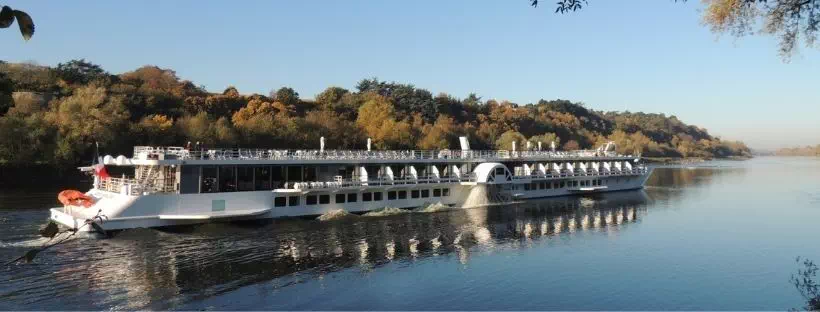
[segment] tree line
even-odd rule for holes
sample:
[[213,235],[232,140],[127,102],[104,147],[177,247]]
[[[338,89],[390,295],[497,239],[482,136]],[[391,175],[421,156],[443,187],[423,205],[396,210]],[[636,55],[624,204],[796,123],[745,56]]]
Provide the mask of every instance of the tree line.
[[8,164],[44,164],[67,167],[91,162],[96,141],[107,155],[130,154],[133,145],[185,145],[187,141],[222,147],[255,147],[293,149],[317,148],[320,136],[326,137],[328,149],[364,148],[367,138],[372,138],[375,149],[437,149],[458,148],[458,136],[468,136],[473,149],[510,149],[514,140],[520,150],[528,142],[543,142],[545,148],[553,141],[562,149],[592,148],[609,141],[616,141],[619,152],[632,155],[678,157],[722,157],[750,155],[749,149],[741,142],[727,141],[710,135],[706,129],[684,123],[674,116],[642,113],[594,111],[582,104],[564,100],[544,100],[524,105],[492,99],[486,100],[475,94],[460,98],[444,93],[435,94],[411,84],[384,81],[374,78],[361,80],[353,91],[332,85],[311,99],[304,99],[295,89],[284,87],[266,94],[242,94],[234,87],[228,87],[221,93],[211,93],[189,81],[180,79],[173,70],[147,66],[117,75],[108,73],[98,65],[82,60],[72,60],[52,67],[26,63],[0,63],[0,162]]
[[787,148],[782,148],[775,151],[775,155],[782,156],[820,156],[820,144],[814,146],[810,146]]

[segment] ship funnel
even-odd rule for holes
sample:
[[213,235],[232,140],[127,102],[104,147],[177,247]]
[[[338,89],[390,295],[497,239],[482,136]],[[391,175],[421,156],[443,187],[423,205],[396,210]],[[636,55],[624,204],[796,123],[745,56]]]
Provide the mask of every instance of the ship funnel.
[[371,138],[368,138],[367,141],[367,150],[370,151],[371,151]]
[[467,137],[463,136],[462,135],[459,139],[460,145],[462,150],[465,151],[470,150],[469,141],[468,143]]

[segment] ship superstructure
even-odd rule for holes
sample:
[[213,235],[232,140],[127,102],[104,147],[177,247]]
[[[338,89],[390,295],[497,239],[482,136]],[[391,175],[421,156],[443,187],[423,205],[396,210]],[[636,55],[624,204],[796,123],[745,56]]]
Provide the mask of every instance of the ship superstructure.
[[[642,188],[651,171],[636,156],[616,154],[612,142],[595,150],[564,151],[529,149],[523,151],[509,150],[482,151],[469,149],[466,139],[461,138],[462,149],[429,151],[328,150],[226,149],[136,146],[132,158],[106,156],[99,159],[103,166],[133,167],[134,175],[121,177],[95,176],[93,188],[85,193],[94,202],[89,205],[69,205],[51,209],[51,219],[72,228],[92,231],[100,225],[107,230],[203,223],[215,220],[233,220],[321,215],[339,209],[355,213],[375,210],[387,207],[410,208],[434,204],[465,208],[515,200],[634,189]],[[83,226],[90,222],[102,223],[95,227]]]

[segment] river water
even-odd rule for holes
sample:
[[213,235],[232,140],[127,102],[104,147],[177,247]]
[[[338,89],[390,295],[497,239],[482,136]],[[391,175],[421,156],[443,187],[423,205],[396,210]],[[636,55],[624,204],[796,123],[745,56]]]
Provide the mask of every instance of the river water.
[[[124,231],[109,239],[79,237],[41,253],[32,263],[0,267],[0,310],[24,310],[179,309],[184,310],[295,309],[515,310],[778,310],[803,307],[805,301],[788,279],[799,267],[794,258],[800,256],[820,261],[820,159],[763,157],[747,161],[718,161],[689,166],[656,168],[645,190],[535,201],[505,206],[432,212],[417,212],[388,216],[351,217],[335,221],[279,220],[257,224],[212,224],[166,231],[143,229]],[[56,189],[0,191],[0,260],[7,261],[44,242],[35,233],[48,217],[47,207],[56,206]]]

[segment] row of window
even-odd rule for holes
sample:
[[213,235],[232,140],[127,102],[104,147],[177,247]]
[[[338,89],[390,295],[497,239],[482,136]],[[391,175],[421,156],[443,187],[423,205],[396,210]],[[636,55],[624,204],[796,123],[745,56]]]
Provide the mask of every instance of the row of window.
[[[424,198],[435,197],[448,197],[450,194],[450,188],[443,188],[439,189],[434,189],[410,190],[410,198]],[[276,197],[274,200],[274,207],[295,206],[300,205],[300,196],[289,196],[287,197]],[[305,196],[305,205],[315,205],[330,204],[330,194],[322,194],[320,195],[309,195]],[[357,202],[359,198],[358,193],[340,193],[335,195],[335,204]],[[361,202],[383,201],[383,192],[365,192],[361,194]],[[398,191],[387,191],[387,200],[407,199],[408,195],[408,191],[404,190]]]
[[596,179],[594,180],[572,181],[568,181],[546,182],[548,181],[533,182],[524,185],[524,190],[535,190],[552,189],[556,189],[568,187],[577,187],[600,186],[605,184],[605,181],[600,179]]

